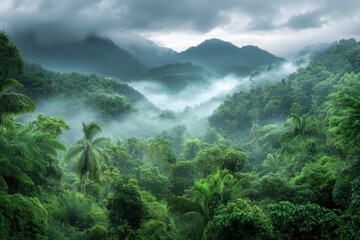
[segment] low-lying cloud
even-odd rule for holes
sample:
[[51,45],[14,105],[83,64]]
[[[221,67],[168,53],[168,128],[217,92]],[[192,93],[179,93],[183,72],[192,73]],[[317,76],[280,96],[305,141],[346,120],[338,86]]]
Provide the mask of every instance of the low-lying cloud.
[[183,111],[186,106],[194,108],[208,102],[212,102],[212,107],[207,108],[210,113],[217,107],[215,99],[219,99],[219,101],[223,100],[226,95],[242,89],[246,89],[253,85],[261,84],[266,81],[273,82],[281,81],[284,77],[285,78],[290,74],[296,71],[299,66],[292,62],[286,62],[278,66],[276,66],[269,69],[265,69],[253,75],[245,77],[240,77],[233,74],[230,74],[220,79],[215,78],[210,80],[205,84],[193,84],[189,85],[178,93],[169,94],[166,88],[162,85],[160,83],[147,81],[134,82],[129,84],[135,89],[143,94],[151,102],[162,109],[168,109],[177,112]]
[[234,75],[229,75],[221,79],[212,79],[208,84],[198,85],[191,85],[185,88],[181,92],[174,94],[166,93],[163,86],[158,83],[150,82],[143,82],[133,83],[132,86],[139,91],[159,108],[163,110],[169,110],[173,111],[174,118],[163,118],[159,116],[159,112],[147,109],[139,104],[139,111],[134,113],[125,114],[115,120],[109,121],[104,120],[97,111],[91,108],[84,103],[81,103],[75,99],[62,100],[49,98],[45,101],[38,103],[38,107],[36,112],[25,117],[23,121],[29,121],[41,113],[51,117],[63,116],[66,123],[71,127],[71,131],[66,131],[60,139],[66,144],[73,143],[83,137],[82,128],[82,122],[96,122],[100,124],[103,130],[103,135],[115,138],[120,138],[125,140],[131,137],[152,137],[158,135],[167,130],[179,125],[185,125],[191,136],[199,135],[204,133],[208,125],[207,118],[224,100],[226,96],[235,92],[248,89],[250,86],[260,84],[267,81],[274,82],[280,81],[295,71],[299,66],[293,63],[287,62],[282,65],[265,70],[255,75],[244,77],[238,77]]

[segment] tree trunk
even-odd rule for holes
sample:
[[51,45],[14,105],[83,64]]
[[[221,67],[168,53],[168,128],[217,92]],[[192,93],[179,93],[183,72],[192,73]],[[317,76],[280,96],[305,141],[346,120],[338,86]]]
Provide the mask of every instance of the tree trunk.
[[85,200],[86,198],[86,184],[87,174],[85,174],[84,181],[84,186],[83,193]]

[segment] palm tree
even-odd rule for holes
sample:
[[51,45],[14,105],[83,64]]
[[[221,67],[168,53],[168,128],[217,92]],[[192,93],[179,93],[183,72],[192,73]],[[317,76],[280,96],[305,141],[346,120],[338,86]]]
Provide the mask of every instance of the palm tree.
[[301,118],[295,114],[291,114],[289,117],[289,121],[285,124],[285,126],[288,130],[281,138],[282,142],[295,140],[293,141],[298,141],[302,142],[303,151],[307,149],[306,148],[310,140],[321,136],[321,134],[319,130],[319,126],[318,126],[310,119],[305,115],[304,114]]
[[280,171],[282,164],[282,159],[280,154],[280,150],[277,150],[275,154],[271,154],[271,153],[268,154],[266,159],[263,164],[264,172],[267,172],[275,174],[276,173]]
[[169,199],[169,204],[172,211],[182,214],[182,220],[193,225],[193,230],[192,235],[196,237],[196,239],[207,239],[206,228],[213,215],[215,208],[221,203],[226,203],[229,199],[230,194],[238,195],[237,190],[239,183],[235,177],[227,171],[222,171],[218,170],[217,172],[209,176],[205,179],[197,180],[189,192],[187,197],[173,197]]
[[5,116],[9,115],[13,115],[25,113],[29,112],[34,111],[36,107],[35,103],[23,94],[15,93],[10,91],[15,87],[22,87],[22,83],[12,78],[21,76],[23,72],[23,61],[16,46],[10,43],[9,39],[3,31],[0,35],[0,99],[0,128]]
[[21,114],[33,111],[37,108],[34,102],[25,95],[19,93],[15,93],[10,91],[13,87],[22,87],[22,85],[19,81],[12,79],[0,79],[0,126],[4,117],[10,115],[14,115]]
[[[173,197],[169,199],[169,204],[172,211],[178,213],[182,215],[182,220],[188,223],[190,223],[193,228],[192,235],[197,239],[206,239],[205,234],[205,230],[208,223],[210,219],[210,215],[209,204],[211,196],[211,190],[204,185],[200,188],[199,184],[196,190],[198,199],[190,199],[183,197]],[[192,190],[194,192],[195,185]]]
[[102,132],[100,126],[93,122],[88,124],[82,123],[83,127],[84,138],[78,141],[69,151],[65,157],[65,161],[78,156],[78,160],[76,164],[76,171],[79,176],[80,180],[83,180],[84,185],[83,192],[86,199],[86,182],[87,178],[94,180],[98,180],[100,176],[100,172],[98,160],[105,160],[106,156],[102,148],[102,144],[108,141],[108,138],[102,137],[94,138],[98,134]]

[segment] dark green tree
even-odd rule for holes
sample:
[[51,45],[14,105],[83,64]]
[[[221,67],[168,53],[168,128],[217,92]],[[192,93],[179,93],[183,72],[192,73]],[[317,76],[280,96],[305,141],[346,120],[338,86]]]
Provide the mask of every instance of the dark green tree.
[[269,206],[271,221],[276,231],[281,239],[357,239],[360,233],[358,228],[360,216],[338,215],[333,211],[327,208],[323,208],[316,204],[310,204],[298,205],[288,202],[280,202],[280,203]]
[[261,208],[253,204],[249,200],[245,200],[240,198],[234,202],[230,202],[226,205],[222,205],[217,208],[213,219],[210,224],[209,233],[214,235],[213,239],[225,240],[240,239],[274,239],[273,228],[270,220],[268,216],[263,212]]
[[227,149],[226,151],[221,154],[220,159],[222,168],[225,169],[229,170],[231,173],[235,173],[240,171],[247,165],[248,161],[247,162],[248,157],[246,153],[232,149]]
[[135,184],[131,183],[126,184],[117,183],[113,190],[113,195],[109,197],[107,204],[107,208],[109,211],[109,219],[110,225],[114,231],[118,234],[121,239],[123,239],[131,234],[131,232],[136,231],[141,225],[147,215],[147,209],[141,197],[139,189]]
[[0,194],[0,238],[3,239],[15,240],[28,239],[32,239],[47,240],[46,232],[48,217],[48,213],[44,207],[37,198],[26,198],[19,194],[10,195]]

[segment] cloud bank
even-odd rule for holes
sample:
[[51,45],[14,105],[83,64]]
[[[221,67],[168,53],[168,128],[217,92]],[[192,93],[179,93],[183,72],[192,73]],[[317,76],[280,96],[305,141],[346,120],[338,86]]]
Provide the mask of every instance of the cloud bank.
[[353,36],[358,38],[359,34],[360,17],[358,13],[360,9],[360,3],[352,0],[321,0],[317,1],[307,0],[292,1],[282,0],[267,1],[255,0],[225,0],[221,1],[203,0],[190,1],[166,0],[79,0],[75,1],[67,0],[2,0],[0,4],[0,26],[11,34],[30,31],[38,38],[45,41],[64,40],[71,38],[80,38],[92,34],[97,34],[109,37],[119,35],[119,33],[146,37],[166,46],[181,50],[208,38],[213,37],[222,38],[240,45],[253,44],[276,52],[282,52],[280,47],[276,46],[276,42],[281,44],[287,40],[288,50],[302,42],[307,44],[326,40],[330,41]]

